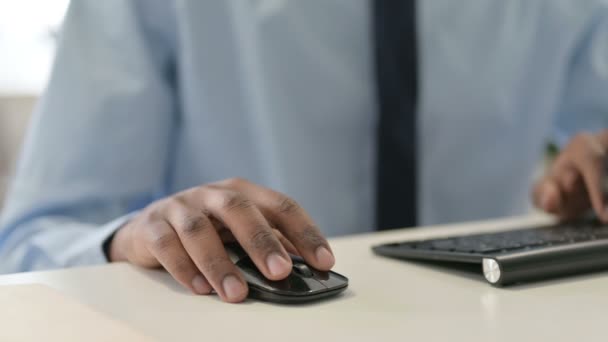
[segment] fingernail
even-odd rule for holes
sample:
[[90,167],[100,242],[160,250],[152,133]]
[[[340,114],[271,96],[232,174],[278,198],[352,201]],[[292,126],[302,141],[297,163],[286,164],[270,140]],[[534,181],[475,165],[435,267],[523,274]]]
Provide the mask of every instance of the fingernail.
[[198,275],[193,278],[192,282],[192,286],[194,290],[197,294],[208,294],[210,293],[212,289],[210,285],[206,279],[201,275]]
[[243,298],[246,288],[236,276],[232,275],[228,275],[223,280],[222,284],[226,297],[231,300],[238,300]]
[[329,269],[333,266],[335,262],[335,258],[334,257],[326,247],[320,246],[316,251],[316,255],[317,261],[321,267],[325,269]]
[[290,272],[291,266],[289,262],[277,253],[271,253],[267,258],[266,262],[269,270],[272,276],[277,277],[284,275]]

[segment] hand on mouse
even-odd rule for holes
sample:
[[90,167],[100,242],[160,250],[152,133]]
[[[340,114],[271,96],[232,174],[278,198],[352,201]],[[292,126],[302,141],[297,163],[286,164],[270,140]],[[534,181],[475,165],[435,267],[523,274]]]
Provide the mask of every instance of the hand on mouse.
[[240,302],[246,298],[248,290],[242,275],[229,258],[223,243],[236,240],[250,256],[258,268],[268,279],[277,280],[284,279],[291,271],[292,263],[287,251],[301,256],[312,266],[321,270],[330,270],[335,260],[328,243],[306,212],[293,200],[284,195],[241,179],[230,179],[224,181],[192,188],[151,204],[128,223],[117,231],[109,247],[109,257],[111,261],[126,261],[145,267],[163,267],[182,285],[198,294],[209,294],[213,289],[226,302]]
[[608,136],[608,129],[598,134],[585,133],[577,135],[560,153],[551,167],[543,178],[534,187],[532,198],[537,207],[562,219],[572,219],[582,215],[592,208],[595,212],[597,217],[604,222],[608,222],[608,210],[604,196],[605,188],[605,170],[607,158]]

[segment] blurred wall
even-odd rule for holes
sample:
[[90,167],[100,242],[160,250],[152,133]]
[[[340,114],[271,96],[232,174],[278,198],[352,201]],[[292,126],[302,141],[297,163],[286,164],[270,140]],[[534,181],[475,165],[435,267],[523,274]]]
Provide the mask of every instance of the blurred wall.
[[1,209],[9,180],[14,172],[15,162],[18,156],[22,141],[31,112],[39,95],[44,89],[52,62],[55,48],[56,39],[60,32],[60,28],[69,0],[0,0],[0,209]]
[[19,96],[0,96],[0,209],[4,201],[4,197],[9,180],[13,173],[15,164],[22,142],[30,115],[36,103],[36,97],[23,95]]

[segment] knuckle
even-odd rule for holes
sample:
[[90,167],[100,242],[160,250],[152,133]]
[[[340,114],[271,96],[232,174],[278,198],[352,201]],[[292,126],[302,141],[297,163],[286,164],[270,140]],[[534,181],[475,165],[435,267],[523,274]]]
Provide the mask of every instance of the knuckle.
[[212,256],[205,259],[202,266],[204,273],[211,278],[218,277],[225,273],[229,271],[232,264],[229,260],[224,257],[220,256]]
[[578,144],[585,143],[586,139],[586,137],[585,137],[587,133],[578,133],[573,136],[571,144]]
[[175,258],[172,262],[173,272],[177,274],[182,276],[186,276],[190,274],[195,270],[194,266],[192,262],[188,257],[184,256],[178,256],[180,257],[175,257]]
[[142,213],[142,217],[146,223],[151,223],[159,221],[162,221],[163,217],[164,217],[162,209],[166,201],[167,200],[160,200],[152,203],[147,207],[146,207]]
[[571,142],[566,146],[588,147],[593,142],[594,138],[592,134],[588,132],[581,132],[574,135],[574,136],[571,140]]
[[183,194],[179,194],[171,197],[165,200],[165,204],[168,208],[172,208],[187,207],[188,205],[188,199],[185,193]]
[[239,210],[251,208],[253,204],[251,201],[238,192],[232,191],[226,191],[223,196],[222,207],[224,210],[229,211]]
[[248,183],[246,179],[238,177],[231,177],[233,178],[226,179],[220,182],[220,184],[224,185],[225,187],[232,188],[238,188]]
[[283,196],[279,199],[278,210],[279,212],[283,214],[292,214],[300,210],[300,205],[294,200],[288,197],[284,196]]
[[576,134],[569,145],[570,146],[574,146],[577,148],[573,150],[573,157],[582,155],[593,161],[601,162],[605,158],[606,152],[606,147],[602,141],[597,135],[587,132],[585,132]]
[[319,230],[316,226],[310,225],[302,229],[298,234],[298,239],[303,242],[310,245],[317,246],[327,246],[327,241],[320,235]]
[[161,198],[154,201],[148,205],[148,209],[152,211],[158,211],[163,207],[164,207],[167,202],[172,198],[170,197],[163,197],[165,198]]
[[157,200],[148,205],[144,210],[142,214],[148,222],[163,222],[165,219],[167,213],[170,212],[176,208],[182,207],[183,205],[181,197],[176,196],[172,196]]
[[270,228],[265,226],[261,226],[255,230],[250,237],[250,241],[249,242],[252,248],[258,250],[265,250],[265,251],[278,249],[278,241],[275,235]]
[[170,248],[175,242],[176,238],[172,232],[167,229],[161,228],[157,226],[152,226],[154,227],[150,230],[149,239],[149,243],[151,247],[156,250],[164,251]]
[[184,221],[181,227],[181,231],[187,236],[192,236],[199,235],[203,233],[211,228],[212,224],[206,215],[201,214],[201,215],[188,216],[184,218]]
[[599,170],[603,167],[606,162],[606,159],[605,155],[598,153],[592,153],[590,156],[590,158],[591,166]]

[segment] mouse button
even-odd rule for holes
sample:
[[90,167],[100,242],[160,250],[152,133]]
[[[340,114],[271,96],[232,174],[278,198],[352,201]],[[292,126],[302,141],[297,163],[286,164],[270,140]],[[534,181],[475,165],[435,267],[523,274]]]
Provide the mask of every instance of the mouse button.
[[286,278],[279,281],[272,281],[267,279],[257,268],[250,258],[241,259],[236,265],[242,272],[247,282],[269,292],[292,292],[302,294],[312,293],[325,288],[326,287],[317,281],[311,278],[305,278],[298,275],[293,272]]
[[315,278],[320,281],[325,281],[329,279],[329,272],[325,271],[321,271],[316,269],[313,269],[312,271]]
[[320,283],[321,283],[329,289],[337,287],[341,287],[348,284],[348,279],[345,277],[339,274],[332,271],[326,272],[320,272],[320,271],[317,273],[323,273],[324,277],[322,278],[318,276],[317,277]]
[[304,277],[313,277],[313,272],[306,264],[302,263],[295,263],[294,261],[293,266],[293,268],[294,272]]
[[300,295],[310,294],[320,290],[324,290],[326,287],[313,279],[301,277],[292,273],[286,278],[282,280],[276,281],[269,280],[265,278],[257,278],[255,283],[268,291],[276,292],[289,293]]
[[280,283],[287,287],[284,291],[288,291],[301,294],[309,293],[313,293],[320,290],[324,290],[325,286],[312,278],[308,278],[302,277],[293,273],[283,280],[276,282],[270,282],[273,283]]

